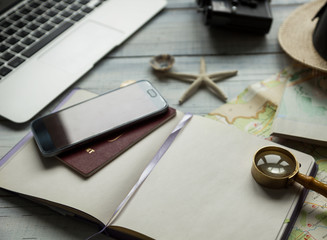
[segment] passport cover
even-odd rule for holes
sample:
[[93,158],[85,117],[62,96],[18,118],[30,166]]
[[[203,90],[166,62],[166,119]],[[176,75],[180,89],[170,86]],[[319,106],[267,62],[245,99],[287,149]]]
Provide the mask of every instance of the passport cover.
[[176,115],[176,110],[169,107],[167,112],[159,116],[157,116],[127,128],[118,133],[108,135],[95,141],[68,151],[57,156],[61,161],[85,177],[89,177],[95,173],[104,166],[112,161],[118,156],[146,136]]

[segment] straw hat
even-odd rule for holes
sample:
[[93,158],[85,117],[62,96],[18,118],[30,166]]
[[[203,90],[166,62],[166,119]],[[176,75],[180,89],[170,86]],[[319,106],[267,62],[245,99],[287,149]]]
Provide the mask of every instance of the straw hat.
[[318,21],[317,18],[312,21],[313,18],[319,10],[326,2],[326,0],[315,0],[317,1],[310,2],[303,5],[298,8],[284,21],[279,30],[279,34],[278,38],[281,46],[286,53],[296,60],[312,68],[317,69],[321,71],[327,72],[327,61],[322,58],[316,50],[313,44],[312,36],[316,25]]

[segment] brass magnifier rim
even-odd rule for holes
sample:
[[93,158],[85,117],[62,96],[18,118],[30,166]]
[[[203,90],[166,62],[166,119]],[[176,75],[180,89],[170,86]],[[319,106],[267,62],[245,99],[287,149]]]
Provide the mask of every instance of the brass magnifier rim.
[[[299,171],[299,164],[292,153],[285,149],[281,147],[273,146],[265,146],[258,150],[255,154],[253,160],[251,171],[253,177],[256,181],[258,183],[263,186],[271,188],[280,188],[285,187],[291,183],[292,181],[293,183],[293,178]],[[292,162],[294,164],[295,168],[293,172],[286,176],[280,177],[276,177],[268,175],[262,172],[257,166],[258,157],[262,155],[263,153],[266,155],[270,153],[272,154],[276,154],[277,153],[286,155]]]

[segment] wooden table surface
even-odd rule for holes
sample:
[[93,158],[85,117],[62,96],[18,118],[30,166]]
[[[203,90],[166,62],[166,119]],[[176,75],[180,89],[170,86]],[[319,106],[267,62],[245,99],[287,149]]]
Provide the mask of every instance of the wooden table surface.
[[[207,73],[228,70],[238,70],[238,75],[216,84],[227,94],[229,99],[234,98],[249,85],[268,78],[290,64],[292,60],[283,52],[278,43],[278,29],[286,17],[296,8],[309,0],[272,0],[271,5],[274,21],[269,33],[261,36],[250,34],[227,31],[222,29],[208,27],[203,24],[202,13],[198,12],[195,0],[168,0],[167,7],[123,44],[111,52],[90,71],[46,109],[41,114],[48,112],[73,88],[83,88],[100,94],[118,87],[124,80],[135,80],[146,79],[152,82],[167,100],[171,106],[184,112],[190,112],[194,114],[205,114],[224,104],[205,88],[200,89],[196,94],[182,105],[178,105],[178,100],[190,84],[159,75],[151,69],[149,62],[152,56],[164,53],[169,53],[175,57],[174,71],[195,74],[199,72],[200,60],[203,56],[207,64]],[[96,227],[88,223],[64,216],[45,207],[0,189],[0,239],[84,239],[96,231]],[[4,119],[0,119],[0,157],[5,155],[29,130],[29,124],[16,125]],[[93,239],[109,239],[106,237],[100,236]]]

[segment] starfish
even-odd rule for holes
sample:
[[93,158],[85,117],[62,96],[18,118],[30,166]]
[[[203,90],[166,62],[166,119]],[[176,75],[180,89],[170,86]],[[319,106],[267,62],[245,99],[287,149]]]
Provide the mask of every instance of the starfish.
[[222,101],[226,102],[227,98],[223,91],[214,83],[220,81],[229,77],[234,76],[238,73],[237,72],[236,70],[232,71],[216,72],[217,73],[207,74],[206,71],[206,66],[204,58],[201,58],[200,68],[200,72],[198,75],[183,73],[170,72],[166,72],[167,75],[173,78],[187,82],[193,83],[190,86],[187,90],[182,96],[179,101],[179,105],[183,103],[195,93],[200,86],[204,84],[208,89],[215,93],[217,97],[221,99]]

